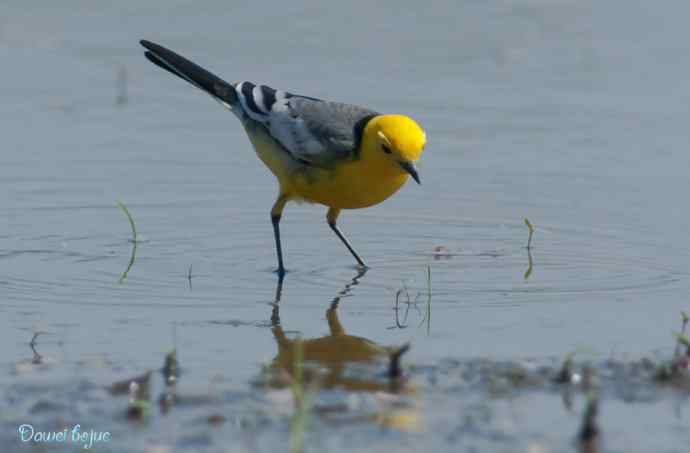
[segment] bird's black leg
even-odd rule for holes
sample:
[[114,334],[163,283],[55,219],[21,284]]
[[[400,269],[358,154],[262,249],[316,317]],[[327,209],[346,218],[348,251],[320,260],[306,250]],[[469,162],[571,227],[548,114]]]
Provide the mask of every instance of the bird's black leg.
[[347,248],[356,260],[361,268],[369,268],[362,259],[353,248],[347,239],[337,226],[336,222],[338,216],[340,212],[340,209],[329,208],[327,215],[327,221],[329,226],[343,243]]
[[284,267],[279,225],[281,218],[283,209],[288,199],[281,194],[275,202],[271,211],[271,217],[274,233],[276,250],[278,262],[278,267],[277,272],[282,281],[282,278],[286,272]]
[[280,275],[277,283],[275,295],[271,317],[271,323],[274,329],[280,328],[280,324],[279,305],[281,300],[283,283],[284,279],[284,275]]

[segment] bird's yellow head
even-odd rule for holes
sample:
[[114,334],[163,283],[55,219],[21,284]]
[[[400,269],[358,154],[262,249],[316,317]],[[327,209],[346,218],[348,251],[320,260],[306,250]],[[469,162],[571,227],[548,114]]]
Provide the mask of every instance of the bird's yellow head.
[[415,164],[419,159],[426,143],[426,135],[423,129],[410,117],[402,115],[382,115],[372,118],[366,126],[364,132],[363,144],[371,156],[377,160],[392,164],[395,168],[407,173],[419,184],[420,180]]

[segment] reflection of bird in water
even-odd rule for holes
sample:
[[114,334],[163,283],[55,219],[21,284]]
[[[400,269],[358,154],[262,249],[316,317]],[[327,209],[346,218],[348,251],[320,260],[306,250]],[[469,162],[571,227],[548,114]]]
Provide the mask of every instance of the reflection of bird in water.
[[[347,295],[367,271],[362,269],[331,302],[325,314],[329,327],[329,334],[322,337],[309,339],[289,338],[280,323],[279,305],[283,280],[279,280],[271,321],[273,334],[278,346],[278,353],[271,365],[272,369],[282,371],[290,379],[279,379],[269,384],[280,388],[288,386],[294,374],[296,355],[300,353],[305,365],[305,380],[316,381],[316,386],[321,389],[339,388],[349,391],[361,391],[379,394],[415,394],[414,388],[400,376],[399,359],[408,348],[408,344],[399,348],[385,347],[365,338],[347,334],[339,319],[337,310],[340,300]],[[417,412],[415,408],[404,405],[364,416],[363,420],[373,420],[378,423],[403,429],[417,429]],[[386,356],[390,361],[388,373],[363,373],[358,369],[357,374],[348,372],[348,366],[355,364],[372,364]],[[382,396],[384,405],[392,399]],[[361,416],[353,419],[360,420]],[[319,371],[316,375],[315,368]]]
[[[297,343],[301,343],[302,357],[305,362],[311,362],[325,369],[327,373],[319,380],[319,386],[323,388],[343,387],[350,390],[378,391],[391,389],[388,380],[350,376],[345,375],[347,365],[351,363],[362,363],[371,362],[384,356],[395,350],[381,346],[372,341],[362,337],[347,334],[339,319],[337,310],[341,298],[349,293],[351,289],[367,271],[361,270],[332,301],[326,312],[326,317],[329,327],[329,335],[317,338],[307,339],[292,339],[288,337],[280,323],[279,310],[279,301],[274,305],[271,320],[273,334],[278,346],[278,354],[274,360],[273,365],[287,372],[292,376]],[[279,290],[277,296],[281,296]]]

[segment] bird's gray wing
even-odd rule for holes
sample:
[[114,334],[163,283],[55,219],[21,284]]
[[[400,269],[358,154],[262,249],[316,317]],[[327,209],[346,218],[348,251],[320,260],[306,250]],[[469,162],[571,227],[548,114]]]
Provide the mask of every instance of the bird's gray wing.
[[362,132],[367,121],[378,114],[371,110],[348,104],[332,102],[293,94],[273,89],[264,85],[257,86],[249,82],[237,83],[235,88],[239,99],[245,113],[250,119],[262,123],[276,140],[297,159],[312,165],[323,167],[329,167],[339,160],[353,156],[358,148]]
[[371,110],[348,104],[317,100],[301,97],[295,97],[288,100],[288,110],[297,121],[302,121],[307,133],[321,146],[307,147],[301,152],[307,155],[307,160],[326,160],[347,157],[356,152],[361,140],[362,133],[367,121],[378,114]]

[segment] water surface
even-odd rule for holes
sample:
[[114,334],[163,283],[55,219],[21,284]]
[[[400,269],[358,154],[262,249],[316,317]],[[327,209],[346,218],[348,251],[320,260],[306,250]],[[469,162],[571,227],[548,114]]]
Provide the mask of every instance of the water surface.
[[[159,366],[166,351],[176,346],[186,372],[182,384],[190,391],[205,391],[215,376],[252,398],[250,383],[277,352],[270,324],[277,281],[269,210],[277,191],[272,175],[258,162],[237,120],[202,94],[145,61],[137,42],[140,37],[159,41],[231,80],[246,79],[317,97],[366,105],[379,111],[408,113],[426,128],[429,141],[420,169],[423,185],[408,185],[387,202],[367,210],[344,212],[340,225],[372,268],[339,303],[339,318],[348,333],[388,347],[412,342],[408,363],[433,364],[445,358],[544,359],[583,349],[599,357],[642,356],[670,346],[680,310],[688,308],[689,155],[686,148],[690,90],[683,76],[689,69],[686,3],[491,0],[435,3],[424,7],[408,2],[328,5],[304,0],[266,7],[255,3],[119,2],[110,6],[76,0],[34,9],[17,0],[3,3],[0,26],[2,148],[0,152],[0,274],[1,302],[2,386],[8,390],[33,379],[62,382],[78,395],[74,382],[107,383]],[[282,225],[288,273],[282,289],[280,318],[287,330],[312,339],[328,332],[325,314],[331,302],[358,274],[349,255],[327,227],[323,206],[288,205]],[[48,332],[39,339],[57,365],[26,378],[15,373],[16,364],[32,356],[27,344],[36,331]],[[396,324],[395,293],[403,287],[420,300],[400,329]],[[120,284],[132,252],[130,226],[114,201],[128,205],[141,236],[134,265]],[[611,440],[613,451],[646,451],[632,427]],[[660,424],[657,439],[669,451],[688,441],[669,424]],[[559,413],[548,394],[525,403],[537,419]],[[529,265],[525,216],[536,224],[530,277],[524,277]],[[426,266],[431,265],[432,319],[426,331]],[[646,417],[652,421],[673,413],[672,403],[659,403]],[[278,428],[260,446],[243,445],[250,450],[266,448],[288,435]],[[106,430],[117,411],[105,403],[98,419]],[[546,445],[568,450],[569,427]],[[632,418],[624,405],[614,410],[622,427]],[[548,433],[553,427],[537,423],[529,429]],[[211,436],[211,445],[223,444],[227,436]],[[13,423],[5,423],[8,438],[16,437]]]

